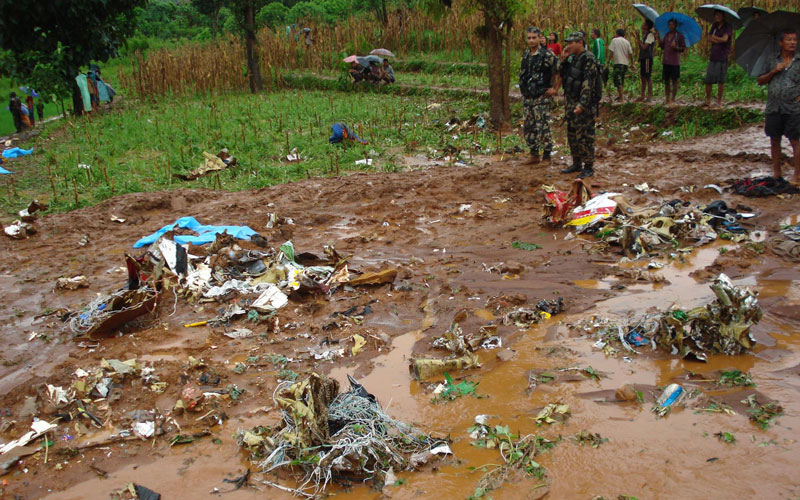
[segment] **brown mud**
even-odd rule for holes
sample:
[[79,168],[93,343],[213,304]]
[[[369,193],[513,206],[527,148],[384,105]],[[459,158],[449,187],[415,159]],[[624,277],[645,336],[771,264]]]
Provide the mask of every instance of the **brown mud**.
[[[347,373],[355,374],[391,416],[452,439],[454,456],[416,472],[398,472],[403,484],[387,489],[392,498],[468,498],[482,473],[468,469],[500,461],[497,451],[472,447],[467,432],[477,414],[495,415],[489,422],[562,441],[536,459],[547,471],[547,487],[536,478],[518,478],[490,494],[496,498],[615,498],[621,494],[651,499],[798,498],[797,464],[800,460],[796,430],[800,425],[800,273],[792,262],[729,242],[714,242],[678,259],[659,258],[663,283],[633,281],[618,273],[622,267],[637,268],[651,260],[622,265],[618,249],[598,254],[592,236],[564,240],[569,230],[542,225],[542,183],[568,189],[572,177],[560,174],[563,160],[530,168],[514,156],[490,159],[475,167],[428,166],[393,174],[354,174],[339,178],[315,179],[248,192],[193,190],[123,195],[93,207],[43,218],[39,234],[23,241],[0,240],[0,319],[4,324],[0,371],[2,443],[22,435],[32,423],[28,397],[37,397],[33,415],[51,419],[43,385],[69,385],[74,370],[95,368],[102,359],[136,359],[148,363],[168,386],[163,395],[146,390],[138,380],[125,381],[101,431],[62,422],[48,451],[28,456],[3,476],[3,498],[104,499],[130,482],[144,485],[168,498],[290,498],[289,494],[264,485],[255,469],[248,486],[237,491],[222,479],[238,476],[250,465],[231,437],[237,430],[279,422],[272,400],[278,370],[270,364],[255,364],[239,375],[231,369],[253,355],[279,354],[292,359],[285,367],[302,375],[315,369],[345,382]],[[125,285],[124,256],[136,240],[187,214],[206,224],[245,224],[259,231],[276,247],[291,238],[297,250],[319,253],[330,242],[360,270],[399,269],[395,284],[337,292],[332,297],[295,297],[279,313],[279,332],[252,327],[259,336],[234,340],[222,335],[224,328],[182,326],[216,316],[217,303],[189,304],[183,299],[163,295],[157,315],[126,326],[120,334],[96,342],[73,338],[55,313],[60,309],[77,310],[97,296]],[[781,221],[800,213],[798,198],[742,198],[702,188],[769,169],[768,143],[756,127],[680,143],[619,144],[600,148],[592,189],[621,191],[636,205],[676,199],[704,203],[721,198],[760,214],[746,224],[775,233]],[[620,319],[667,308],[699,306],[714,297],[707,284],[720,272],[758,291],[765,314],[754,333],[759,343],[752,355],[710,357],[705,365],[659,353],[609,357],[566,326],[592,316]],[[444,332],[458,311],[468,310],[462,325],[466,333],[494,321],[493,299],[520,297],[527,303],[564,296],[567,311],[527,330],[500,325],[497,332],[514,357],[502,362],[495,351],[480,351],[481,368],[457,374],[478,382],[482,398],[464,397],[446,404],[431,404],[430,384],[414,381],[407,368],[411,356],[433,353],[429,341]],[[765,431],[751,422],[740,404],[734,415],[677,408],[663,419],[649,411],[661,387],[673,382],[686,383],[686,372],[705,373],[734,368],[751,373],[759,394],[782,405],[785,414]],[[93,445],[124,428],[123,415],[141,408],[168,412],[180,395],[184,379],[196,380],[203,370],[220,376],[219,388],[232,384],[247,390],[237,401],[225,399],[205,411],[174,416],[183,433],[211,431],[191,444],[169,447],[169,438],[178,433],[173,424],[163,437]],[[529,372],[591,366],[603,378],[568,377],[529,389]],[[565,423],[537,426],[533,416],[553,401],[569,404],[571,415]],[[333,312],[371,303],[363,322],[330,327]],[[332,362],[315,359],[308,351],[326,338],[346,355]],[[637,384],[645,402],[613,402],[607,396],[626,383]],[[91,287],[73,291],[53,290],[57,277],[88,276]],[[370,485],[331,488],[330,492],[356,498],[380,498]],[[755,392],[756,388],[718,390],[702,386],[711,395],[735,403]],[[581,446],[569,438],[583,429],[609,439],[598,447]],[[268,211],[294,220],[295,224],[264,230]],[[355,332],[368,339],[364,352],[351,356]],[[511,247],[514,240],[542,245],[533,252]],[[641,194],[631,186],[645,181],[660,192]],[[730,431],[737,444],[725,444],[713,435]],[[205,361],[205,369],[189,367],[189,356]],[[267,478],[293,487],[290,475]],[[127,219],[124,223],[111,222],[111,215]]]

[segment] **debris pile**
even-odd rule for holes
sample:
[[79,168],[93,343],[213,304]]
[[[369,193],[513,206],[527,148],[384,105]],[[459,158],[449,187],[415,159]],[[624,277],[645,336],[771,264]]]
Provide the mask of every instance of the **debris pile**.
[[237,159],[233,156],[231,156],[227,148],[223,148],[217,155],[203,151],[204,162],[199,167],[186,174],[177,173],[173,175],[180,180],[193,180],[207,175],[214,172],[218,172],[237,165]]
[[35,212],[47,210],[48,204],[39,203],[38,200],[34,200],[29,203],[28,207],[18,212],[20,219],[14,221],[8,226],[4,227],[4,233],[9,237],[15,239],[24,239],[38,232],[38,225],[36,221],[38,217]]
[[[295,492],[305,496],[321,494],[332,480],[343,478],[359,481],[382,480],[390,470],[412,469],[422,464],[414,459],[440,449],[444,441],[431,438],[412,426],[393,419],[384,412],[372,394],[350,377],[350,391],[339,393],[338,381],[313,373],[306,379],[294,383],[285,382],[277,387],[273,397],[282,414],[282,422],[276,430],[261,426],[247,431],[240,431],[236,438],[240,447],[247,449],[263,471],[268,472],[283,467],[299,467],[304,473],[303,480]],[[451,453],[448,448],[439,452]]]
[[592,325],[587,325],[583,328],[595,332],[602,338],[594,345],[608,352],[612,344],[621,344],[628,352],[636,352],[634,347],[651,345],[681,357],[707,361],[708,354],[738,355],[752,349],[756,342],[749,329],[761,319],[762,313],[755,294],[748,289],[735,286],[725,274],[720,274],[710,287],[717,297],[707,305],[688,310],[672,309],[656,314],[646,315],[629,325],[622,325],[611,322],[598,322]]
[[[237,298],[236,304],[229,304],[215,317],[189,325],[228,325],[232,319],[245,316],[259,318],[259,314],[270,315],[287,304],[291,293],[330,295],[343,286],[381,285],[393,282],[397,274],[397,269],[386,269],[375,272],[357,273],[348,269],[348,259],[339,255],[333,246],[325,246],[323,258],[308,252],[297,254],[291,240],[276,249],[268,246],[265,238],[246,226],[205,226],[190,217],[185,217],[136,242],[135,247],[147,247],[146,252],[137,258],[125,255],[129,276],[126,288],[99,297],[71,317],[70,324],[73,333],[90,337],[107,333],[146,313],[155,311],[160,293],[166,292],[189,298],[193,301],[227,303]],[[273,216],[269,222],[276,224],[290,220]],[[186,229],[195,233],[186,235]]]

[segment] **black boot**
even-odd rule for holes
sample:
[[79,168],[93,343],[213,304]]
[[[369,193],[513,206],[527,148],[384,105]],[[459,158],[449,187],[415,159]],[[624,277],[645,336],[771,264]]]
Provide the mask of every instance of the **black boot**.
[[574,164],[570,167],[566,169],[562,169],[560,173],[568,174],[573,173],[580,172],[583,170],[580,164],[578,163],[572,163]]
[[586,165],[581,171],[579,175],[578,176],[579,179],[581,179],[593,176],[594,174],[593,166],[591,165]]
[[541,160],[544,161],[549,161],[551,158],[551,151],[549,150],[545,150],[542,155]]

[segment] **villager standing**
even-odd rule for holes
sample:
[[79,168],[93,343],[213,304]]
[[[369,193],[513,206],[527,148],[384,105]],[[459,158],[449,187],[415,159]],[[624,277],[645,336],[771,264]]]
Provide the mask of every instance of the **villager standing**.
[[681,55],[686,49],[686,45],[684,35],[677,30],[677,20],[671,18],[668,22],[668,31],[659,42],[659,46],[663,49],[662,70],[662,76],[665,87],[665,104],[674,103],[676,98],[680,76]]
[[652,72],[654,56],[654,48],[656,41],[656,36],[653,30],[653,22],[649,20],[644,20],[641,29],[641,36],[638,42],[639,50],[639,57],[641,84],[641,89],[639,101],[649,101],[653,97],[652,86]]
[[34,98],[29,94],[26,98],[26,105],[28,109],[28,113],[32,126],[35,125],[35,117]]
[[612,75],[614,84],[617,89],[618,96],[617,99],[621,103],[624,99],[624,86],[625,76],[628,70],[632,65],[633,57],[633,53],[631,45],[625,37],[625,30],[620,28],[616,30],[616,35],[609,44],[608,48],[609,54],[609,59],[613,65]]
[[572,157],[572,165],[561,173],[571,173],[580,172],[579,178],[591,177],[594,173],[595,118],[599,111],[599,104],[602,97],[603,84],[599,64],[592,53],[586,50],[584,35],[580,32],[573,32],[565,40],[567,45],[561,56],[568,56],[560,65],[560,75],[565,97],[565,112],[567,124],[567,135]]
[[717,9],[714,13],[715,21],[709,29],[709,38],[711,42],[710,58],[705,79],[705,106],[711,105],[711,95],[713,83],[718,85],[717,100],[717,105],[721,105],[724,89],[731,47],[731,42],[733,35],[733,30],[730,24],[725,22],[724,13]]
[[551,112],[553,104],[553,96],[557,95],[558,73],[558,58],[545,46],[546,40],[538,27],[529,27],[526,31],[526,40],[528,47],[523,56],[520,68],[519,80],[520,90],[523,96],[523,104],[524,118],[523,131],[526,142],[530,150],[530,156],[524,163],[529,164],[537,164],[540,160],[539,153],[542,153],[541,160],[546,161],[550,160],[553,147],[551,127]]
[[22,105],[21,101],[17,96],[15,92],[10,93],[9,107],[17,133],[21,132],[23,127],[21,115],[22,111]]
[[793,165],[794,169],[791,181],[794,185],[800,183],[800,54],[797,50],[798,40],[798,33],[794,30],[786,30],[781,33],[779,39],[780,53],[775,60],[773,69],[759,77],[757,81],[759,85],[768,85],[768,94],[765,112],[765,134],[770,137],[773,177],[777,178],[782,177],[782,158],[781,143],[783,135],[788,138],[793,152]]

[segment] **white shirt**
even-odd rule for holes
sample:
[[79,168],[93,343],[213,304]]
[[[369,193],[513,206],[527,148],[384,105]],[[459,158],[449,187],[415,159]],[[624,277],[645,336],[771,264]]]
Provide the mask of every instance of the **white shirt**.
[[613,38],[609,45],[608,49],[613,53],[613,64],[630,65],[633,55],[631,44],[623,37],[617,37]]

